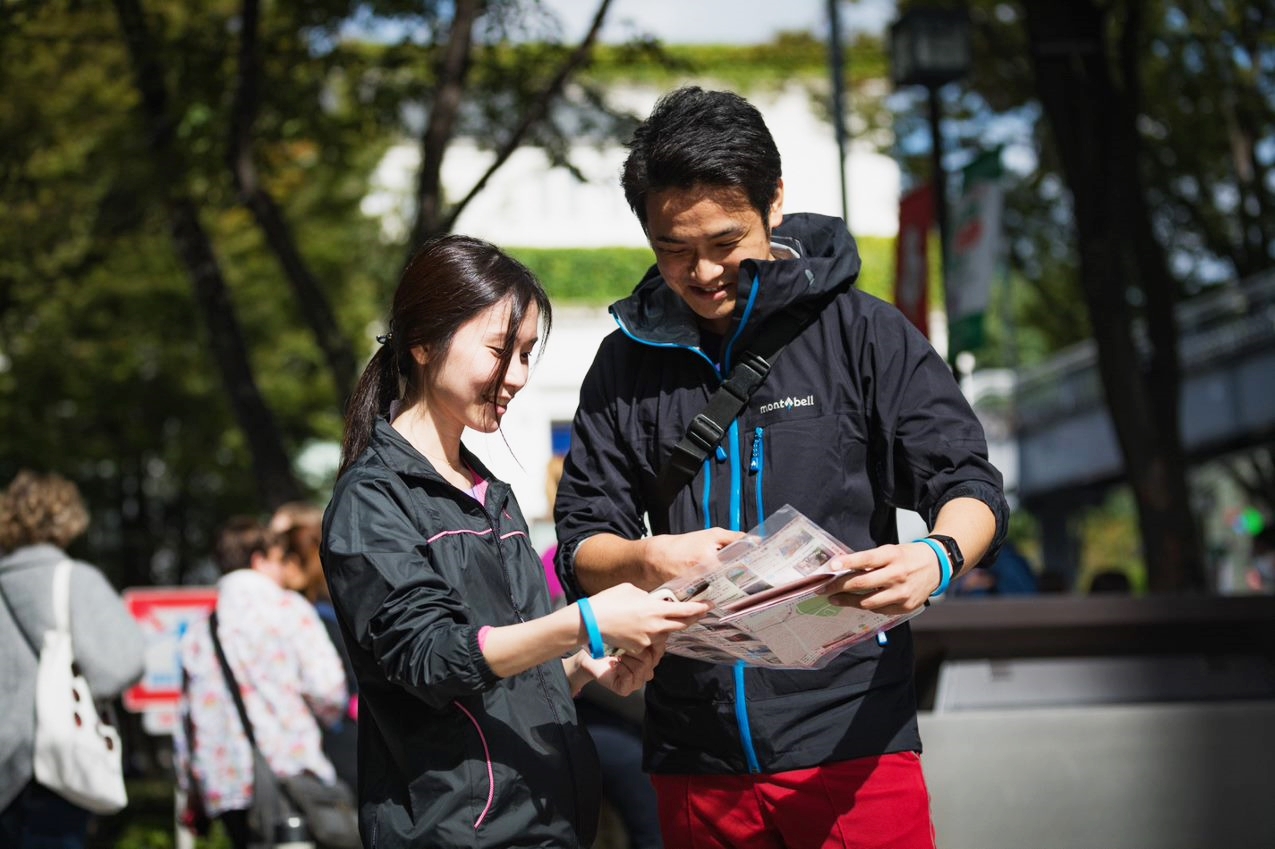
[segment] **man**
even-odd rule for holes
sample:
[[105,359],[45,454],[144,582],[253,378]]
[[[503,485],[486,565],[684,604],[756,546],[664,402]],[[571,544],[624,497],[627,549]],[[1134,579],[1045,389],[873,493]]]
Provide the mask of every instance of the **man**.
[[[792,505],[855,550],[829,564],[860,571],[834,586],[831,602],[887,612],[916,611],[942,584],[945,564],[957,575],[996,551],[1009,518],[998,472],[989,464],[981,428],[943,361],[896,309],[853,288],[861,260],[842,220],[809,214],[785,216],[779,152],[759,112],[740,97],[691,87],[668,94],[634,133],[621,182],[656,256],[656,264],[631,296],[611,308],[620,329],[605,339],[585,380],[556,504],[560,576],[571,594],[588,594],[625,580],[650,589],[699,563],[784,504]],[[910,631],[903,624],[878,642],[861,643],[818,670],[796,672],[711,664],[666,655],[647,691],[645,767],[654,775],[666,845],[706,847],[933,847],[934,839],[919,756]],[[657,476],[675,445],[761,327],[794,303],[826,300],[817,317],[774,357],[772,370],[696,475],[667,505],[660,503]],[[936,541],[897,544],[895,508],[917,509],[933,529]]]
[[[285,540],[248,516],[230,520],[219,533],[214,556],[224,576],[218,580],[218,637],[239,688],[258,748],[277,777],[291,776],[308,771],[327,784],[336,781],[334,767],[323,753],[319,723],[330,726],[340,719],[347,700],[345,670],[313,606],[303,596],[284,588]],[[193,624],[179,644],[185,678],[182,705],[183,719],[175,736],[178,779],[201,815],[221,820],[235,849],[245,849],[253,840],[247,813],[254,795],[252,750],[213,646],[208,620]]]

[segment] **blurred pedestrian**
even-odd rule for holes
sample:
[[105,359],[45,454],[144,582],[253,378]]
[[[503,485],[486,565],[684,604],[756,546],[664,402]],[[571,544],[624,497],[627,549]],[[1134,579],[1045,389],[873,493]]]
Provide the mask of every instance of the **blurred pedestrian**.
[[[284,587],[284,540],[251,517],[234,517],[223,526],[216,540],[215,559],[223,575],[217,583],[217,635],[239,690],[258,748],[275,776],[284,777],[310,772],[329,785],[336,781],[335,769],[322,750],[320,725],[339,721],[348,704],[344,671],[336,651],[311,603]],[[187,794],[192,813],[221,822],[234,848],[243,849],[261,837],[250,834],[248,811],[254,796],[252,748],[214,647],[209,619],[193,623],[179,642],[183,674],[182,721],[174,736],[178,780]]]
[[[52,579],[55,566],[69,559],[66,550],[88,527],[89,515],[76,485],[60,475],[21,470],[0,497],[0,596],[0,718],[0,847],[7,849],[79,849],[85,845],[91,813],[34,782],[36,674],[43,633],[53,627]],[[115,590],[96,567],[72,559],[69,599],[69,616],[75,662],[96,700],[112,700],[143,675],[145,637]]]
[[[366,842],[381,849],[427,846],[506,847],[587,847],[593,842],[599,807],[595,748],[577,721],[571,694],[593,679],[623,695],[648,680],[668,632],[686,627],[708,610],[702,603],[665,603],[630,585],[619,586],[588,603],[553,610],[526,522],[509,485],[496,479],[462,443],[463,431],[496,432],[510,402],[527,381],[533,350],[549,323],[549,299],[531,271],[486,242],[453,234],[427,243],[406,266],[394,295],[388,331],[349,402],[340,473],[325,517],[323,558],[337,614],[359,683],[361,829]],[[603,642],[626,651],[621,657],[605,655]]]
[[334,766],[339,778],[353,788],[357,788],[357,686],[352,666],[341,636],[321,563],[322,509],[305,503],[293,502],[278,507],[270,521],[270,530],[281,535],[284,542],[284,583],[287,588],[299,593],[312,603],[329,637],[341,658],[350,700],[344,714],[335,725],[321,727],[324,752]]

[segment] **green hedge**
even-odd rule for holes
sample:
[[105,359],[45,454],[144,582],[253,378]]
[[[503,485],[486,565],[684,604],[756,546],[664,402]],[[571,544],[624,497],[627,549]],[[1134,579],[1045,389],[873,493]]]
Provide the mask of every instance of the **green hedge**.
[[[509,248],[509,253],[524,263],[541,279],[554,303],[599,306],[609,305],[629,294],[654,259],[648,248],[558,249],[530,248]],[[894,238],[867,237],[857,240],[864,263],[858,286],[865,291],[886,300],[892,300]]]
[[529,267],[541,280],[554,304],[567,303],[597,306],[608,305],[630,293],[654,259],[648,248],[554,249],[534,248],[509,248],[508,252]]

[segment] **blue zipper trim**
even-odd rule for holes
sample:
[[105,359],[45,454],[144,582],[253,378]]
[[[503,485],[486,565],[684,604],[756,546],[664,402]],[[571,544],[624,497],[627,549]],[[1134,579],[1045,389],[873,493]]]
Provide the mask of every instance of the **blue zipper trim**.
[[702,499],[702,510],[705,517],[704,522],[705,530],[712,527],[710,508],[711,504],[712,474],[711,459],[704,460],[704,485]]
[[754,436],[750,464],[750,471],[755,473],[755,492],[756,508],[759,519],[760,533],[765,536],[764,520],[766,515],[764,508],[763,497],[764,457],[764,428],[759,426],[754,429]]
[[721,372],[709,356],[701,348],[672,343],[655,342],[636,336],[613,312],[612,316],[618,327],[624,334],[637,343],[659,348],[676,348],[685,350],[695,353],[705,360],[713,369],[720,382]]
[[736,333],[732,338],[725,349],[724,368],[728,373],[730,365],[733,347],[749,320],[759,292],[758,277],[754,274],[753,283],[748,302],[742,315]]
[[[742,502],[741,463],[733,462],[730,466],[731,483],[730,498],[730,529],[737,531],[742,530]],[[730,455],[737,458],[741,456],[738,421],[736,420],[731,423],[728,434]]]
[[[752,738],[747,706],[747,699],[744,674],[745,664],[740,660],[734,667],[735,711],[741,743],[750,772],[755,774],[761,771]],[[730,525],[732,530],[741,530],[742,484],[743,473],[739,434],[738,418],[731,423],[729,433],[730,453],[734,459],[731,468]],[[749,320],[759,291],[755,274],[752,289],[736,333],[727,345],[723,362],[724,373],[729,373],[734,345]]]
[[740,731],[740,737],[750,773],[761,773],[759,762],[753,745],[745,695],[745,685],[744,676],[745,662],[741,660],[736,662],[733,670],[736,694],[735,709],[736,718]]
[[[729,454],[736,460],[731,465],[731,487],[729,505],[729,526],[731,530],[742,530],[742,469],[738,419],[731,421],[729,432]],[[735,333],[726,345],[721,374],[729,374],[732,364],[732,357],[734,345],[741,335],[750,318],[759,292],[758,277],[754,275],[749,298]]]
[[[613,312],[612,317],[625,335],[637,342],[655,347],[680,348],[692,351],[709,363],[720,382],[724,374],[729,372],[734,345],[749,320],[759,291],[755,274],[749,299],[736,332],[726,347],[721,368],[699,348],[671,343],[657,343],[637,337]],[[751,736],[744,677],[744,664],[741,660],[734,667],[735,711],[742,744],[750,772],[757,773],[761,771]],[[729,433],[731,464],[730,520],[731,529],[740,531],[742,492],[742,460],[740,452],[738,420],[731,422]],[[712,527],[711,506],[711,487],[712,477],[711,458],[705,461],[704,476],[703,510],[706,528]]]

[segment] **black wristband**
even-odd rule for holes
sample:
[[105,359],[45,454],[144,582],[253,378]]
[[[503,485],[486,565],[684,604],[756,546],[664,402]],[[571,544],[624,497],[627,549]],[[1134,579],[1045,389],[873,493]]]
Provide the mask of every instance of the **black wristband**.
[[963,555],[958,544],[955,539],[950,536],[938,534],[930,534],[926,537],[938,542],[943,545],[948,554],[952,569],[953,576],[959,574],[963,568],[965,563]]

